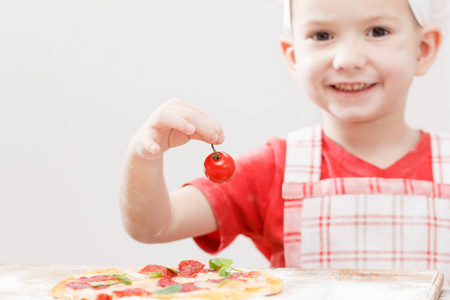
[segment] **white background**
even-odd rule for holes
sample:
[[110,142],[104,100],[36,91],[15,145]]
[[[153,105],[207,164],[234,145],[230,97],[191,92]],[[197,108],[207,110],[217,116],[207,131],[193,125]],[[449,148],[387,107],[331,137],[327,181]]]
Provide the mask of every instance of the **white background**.
[[[277,38],[282,32],[282,9],[268,0],[162,0],[79,0],[75,1],[49,0],[6,0],[0,2],[0,263],[125,265],[137,266],[149,263],[176,265],[179,260],[190,258],[210,259],[209,255],[198,248],[191,239],[160,245],[139,244],[126,234],[121,224],[117,192],[121,165],[129,140],[151,112],[168,99],[178,97],[199,107],[213,116],[223,125],[227,139],[219,149],[236,156],[263,145],[270,136],[284,137],[288,131],[320,121],[319,112],[302,94],[286,68]],[[449,109],[450,89],[448,83],[450,63],[443,50],[437,62],[427,76],[417,80],[412,89],[406,118],[415,127],[450,132]],[[172,150],[166,156],[165,166],[168,188],[174,189],[191,179],[202,175],[203,160],[210,152],[209,145],[194,141],[186,146]],[[239,267],[268,267],[268,263],[247,238],[239,238],[219,256],[233,258]]]

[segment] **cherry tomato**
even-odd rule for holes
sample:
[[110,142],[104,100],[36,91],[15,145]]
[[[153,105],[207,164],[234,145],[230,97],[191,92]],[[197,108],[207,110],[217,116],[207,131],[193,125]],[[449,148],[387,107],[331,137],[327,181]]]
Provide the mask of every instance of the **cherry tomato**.
[[214,152],[207,157],[204,162],[204,172],[207,178],[211,181],[215,183],[220,184],[228,182],[233,176],[236,168],[235,163],[232,157],[227,154],[223,152],[216,152],[213,145],[212,145]]

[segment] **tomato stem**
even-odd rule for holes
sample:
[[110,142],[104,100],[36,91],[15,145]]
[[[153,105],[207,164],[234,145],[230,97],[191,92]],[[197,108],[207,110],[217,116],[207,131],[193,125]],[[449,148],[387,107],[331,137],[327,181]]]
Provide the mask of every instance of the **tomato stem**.
[[214,152],[214,155],[212,156],[213,160],[218,161],[216,160],[220,159],[220,155],[215,149],[213,144],[211,144],[212,148]]

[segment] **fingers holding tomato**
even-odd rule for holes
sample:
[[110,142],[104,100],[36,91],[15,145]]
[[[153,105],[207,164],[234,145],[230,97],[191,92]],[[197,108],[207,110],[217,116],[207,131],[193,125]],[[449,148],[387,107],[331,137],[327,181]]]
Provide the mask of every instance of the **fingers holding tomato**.
[[217,184],[222,184],[230,181],[233,176],[235,172],[236,168],[235,162],[231,156],[224,152],[217,152],[212,144],[211,145],[214,151],[207,157],[204,162],[204,172],[207,178],[211,181]]
[[223,142],[225,138],[222,128],[218,122],[195,106],[177,99],[171,99],[160,106],[153,112],[133,137],[131,149],[140,156],[149,160],[161,158],[166,151],[172,148],[184,145],[193,139],[209,143],[219,144]]

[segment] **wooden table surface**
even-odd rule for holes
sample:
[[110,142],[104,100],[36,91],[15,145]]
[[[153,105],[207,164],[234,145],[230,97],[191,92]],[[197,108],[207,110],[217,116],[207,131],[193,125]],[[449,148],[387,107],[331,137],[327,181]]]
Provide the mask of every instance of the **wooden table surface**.
[[[411,300],[450,300],[450,288],[444,287],[439,295],[443,281],[442,274],[435,271],[408,271],[356,270],[342,270],[336,269],[330,270],[280,269],[270,269],[269,272],[283,280],[283,292],[279,295],[268,298],[261,297],[253,299],[279,300],[310,299],[320,300],[331,299],[344,299],[348,300],[357,299],[389,299],[396,300],[400,299]],[[102,269],[103,266],[44,265],[43,265],[0,264],[0,300],[52,300],[48,293],[51,287],[65,278],[78,275],[91,270]]]

